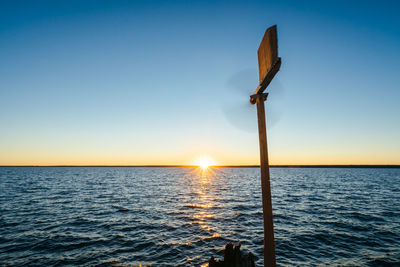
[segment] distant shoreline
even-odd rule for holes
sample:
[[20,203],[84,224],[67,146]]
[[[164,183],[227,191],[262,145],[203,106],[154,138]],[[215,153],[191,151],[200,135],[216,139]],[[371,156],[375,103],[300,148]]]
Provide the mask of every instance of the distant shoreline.
[[[156,168],[196,168],[200,166],[194,165],[0,165],[0,167],[130,167],[143,168],[147,167]],[[400,168],[400,165],[270,165],[271,168]],[[259,168],[259,165],[217,165],[215,166],[210,166],[210,168]]]

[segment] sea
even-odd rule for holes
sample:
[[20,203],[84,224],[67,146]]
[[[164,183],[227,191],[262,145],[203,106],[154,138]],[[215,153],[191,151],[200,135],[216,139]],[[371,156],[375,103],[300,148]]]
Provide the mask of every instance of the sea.
[[[0,167],[0,266],[205,266],[212,255],[222,260],[225,246],[228,242],[240,243],[243,253],[253,252],[257,266],[263,266],[263,230],[260,173],[258,168],[210,168],[206,170],[185,167]],[[391,168],[271,168],[271,182],[277,266],[400,266],[400,169]]]

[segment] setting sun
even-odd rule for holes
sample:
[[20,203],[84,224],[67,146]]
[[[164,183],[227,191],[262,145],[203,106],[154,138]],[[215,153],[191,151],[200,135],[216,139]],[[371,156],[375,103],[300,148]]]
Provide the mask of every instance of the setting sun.
[[195,165],[197,165],[204,170],[213,165],[215,165],[214,161],[208,157],[203,157],[199,158],[199,159],[195,161]]

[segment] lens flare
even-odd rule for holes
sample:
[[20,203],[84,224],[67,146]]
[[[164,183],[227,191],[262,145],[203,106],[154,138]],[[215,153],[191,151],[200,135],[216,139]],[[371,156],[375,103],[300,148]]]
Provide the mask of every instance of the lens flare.
[[209,157],[203,157],[199,158],[199,159],[195,161],[195,165],[196,165],[203,169],[204,170],[208,169],[211,166],[215,164]]

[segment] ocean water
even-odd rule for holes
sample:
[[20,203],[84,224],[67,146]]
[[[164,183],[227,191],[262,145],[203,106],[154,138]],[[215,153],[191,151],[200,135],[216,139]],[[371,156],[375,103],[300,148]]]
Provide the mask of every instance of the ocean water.
[[[255,168],[224,168],[203,172],[199,169],[190,168],[72,167],[0,167],[0,266],[62,266],[66,265],[103,266],[133,266],[146,264],[154,266],[199,266],[207,262],[212,255],[222,258],[222,249],[228,241],[241,242],[243,251],[255,254],[257,266],[262,266],[263,230],[259,170]],[[400,266],[400,169],[304,168],[271,168],[271,179],[277,259],[278,266]]]

